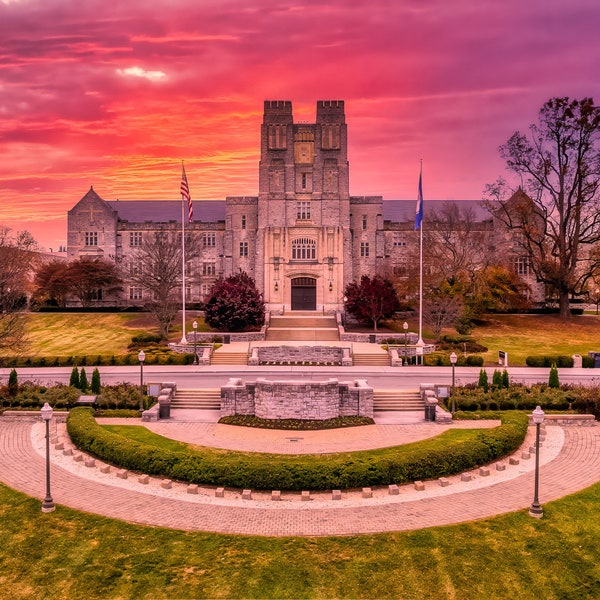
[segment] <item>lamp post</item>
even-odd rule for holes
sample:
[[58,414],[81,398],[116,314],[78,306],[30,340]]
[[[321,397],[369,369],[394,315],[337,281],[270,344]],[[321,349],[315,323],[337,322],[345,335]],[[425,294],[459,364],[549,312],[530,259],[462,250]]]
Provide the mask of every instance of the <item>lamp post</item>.
[[140,400],[140,411],[144,411],[143,394],[143,366],[145,358],[145,354],[143,350],[141,350],[138,355],[138,359],[140,364],[140,386],[139,390]]
[[457,362],[457,356],[455,352],[450,353],[450,360],[452,367],[452,381],[451,390],[452,404],[452,408],[451,410],[453,414],[455,411],[454,386],[455,388],[455,366]]
[[54,511],[55,507],[50,490],[50,453],[49,444],[50,440],[49,433],[49,424],[52,417],[53,411],[52,407],[46,402],[40,411],[42,417],[45,422],[46,432],[46,495],[41,508],[42,512],[50,512]]
[[408,328],[409,326],[407,322],[403,322],[404,336],[404,360],[406,364],[408,364],[407,355],[407,334]]
[[532,413],[533,422],[536,425],[535,470],[534,498],[529,510],[529,515],[536,518],[541,518],[543,515],[543,509],[540,504],[538,499],[539,483],[539,458],[540,436],[540,426],[544,420],[545,413],[538,405]]
[[194,320],[192,325],[194,332],[194,360],[193,364],[198,366],[197,345],[197,340],[196,336],[198,324],[196,320]]

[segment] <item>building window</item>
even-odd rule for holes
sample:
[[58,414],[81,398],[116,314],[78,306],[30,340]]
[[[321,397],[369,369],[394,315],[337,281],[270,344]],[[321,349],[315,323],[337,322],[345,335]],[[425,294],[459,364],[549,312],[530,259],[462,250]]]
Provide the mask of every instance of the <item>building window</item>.
[[301,178],[301,185],[302,189],[306,189],[307,187],[307,175],[306,173],[302,173]]
[[201,289],[201,294],[203,298],[207,298],[209,295],[212,288],[212,286],[208,284],[202,284]]
[[240,257],[247,257],[248,255],[248,242],[240,242]]
[[130,246],[141,246],[142,244],[142,232],[130,232],[129,236],[129,240]]
[[514,261],[514,268],[516,273],[521,276],[527,276],[531,275],[532,269],[531,260],[527,257],[517,257]]
[[282,124],[275,125],[268,125],[268,139],[269,149],[286,149],[286,141],[287,126]]
[[310,220],[311,216],[311,212],[310,211],[311,207],[311,203],[308,201],[298,201],[297,204],[297,220]]
[[85,246],[97,246],[98,244],[98,233],[96,232],[85,232]]
[[367,215],[363,215],[362,218],[362,229],[365,230],[367,229]]
[[394,234],[393,239],[393,246],[396,247],[401,247],[406,246],[406,242],[402,240],[401,236],[397,234]]
[[241,220],[241,227],[242,229],[246,229],[246,215],[242,215]]
[[202,243],[204,247],[215,247],[216,245],[216,235],[213,231],[208,233],[203,233],[202,236]]
[[360,245],[360,256],[363,257],[368,257],[369,255],[369,243],[367,242],[361,242]]
[[134,276],[139,275],[140,271],[140,267],[138,263],[131,261],[129,265],[129,271],[131,276]]
[[292,260],[316,260],[316,241],[306,238],[300,238],[292,241]]
[[141,300],[143,297],[143,291],[141,287],[130,287],[129,290],[129,299],[132,300]]
[[202,266],[202,275],[207,276],[212,276],[216,275],[216,263],[213,262],[209,263],[205,262]]

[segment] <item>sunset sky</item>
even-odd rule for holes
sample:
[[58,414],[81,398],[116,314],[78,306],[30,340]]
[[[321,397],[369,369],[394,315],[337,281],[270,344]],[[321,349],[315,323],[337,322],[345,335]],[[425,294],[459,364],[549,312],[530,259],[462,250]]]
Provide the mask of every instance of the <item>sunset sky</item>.
[[424,199],[479,199],[485,187],[505,171],[497,149],[517,129],[525,131],[545,101],[553,96],[593,97],[600,102],[600,3],[596,0],[157,0],[0,0],[0,225],[30,230],[42,245],[56,250],[66,239],[66,213],[92,186],[103,199],[177,199],[183,159],[193,199],[223,199],[228,195],[257,195],[260,126],[264,99],[292,100],[296,121],[314,122],[317,99],[345,99],[349,135],[350,189],[353,195],[380,194],[389,199],[416,199],[420,158],[423,158]]

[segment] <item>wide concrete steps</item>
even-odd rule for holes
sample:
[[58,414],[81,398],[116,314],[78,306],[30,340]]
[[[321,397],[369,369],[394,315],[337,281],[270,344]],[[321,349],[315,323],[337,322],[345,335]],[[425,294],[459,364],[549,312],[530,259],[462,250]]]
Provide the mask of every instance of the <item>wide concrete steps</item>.
[[374,390],[374,412],[395,411],[424,411],[424,403],[418,390]]
[[353,353],[353,366],[390,366],[391,362],[390,358],[388,354],[382,351],[381,353]]
[[296,316],[286,316],[282,317],[271,317],[270,324],[271,327],[282,328],[304,328],[308,327],[315,328],[337,328],[337,322],[335,317],[327,316],[295,317]]
[[302,315],[271,317],[269,328],[267,329],[266,341],[339,341],[339,334],[335,317],[319,315],[314,315],[310,313]]
[[337,329],[317,329],[313,328],[301,329],[277,329],[269,328],[266,337],[266,341],[339,341],[339,334]]
[[248,356],[247,352],[238,352],[218,351],[221,349],[218,349],[212,353],[210,364],[213,365],[247,365],[248,361]]
[[207,410],[220,410],[220,388],[196,389],[182,389],[178,388],[175,397],[172,401],[171,408]]

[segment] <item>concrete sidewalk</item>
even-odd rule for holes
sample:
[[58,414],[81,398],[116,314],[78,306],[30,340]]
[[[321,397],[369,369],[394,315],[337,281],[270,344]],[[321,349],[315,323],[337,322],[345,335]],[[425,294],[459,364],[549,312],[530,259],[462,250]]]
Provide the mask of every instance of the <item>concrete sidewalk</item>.
[[[463,481],[459,475],[448,478],[449,485],[442,486],[439,481],[426,481],[424,491],[417,491],[413,485],[401,486],[397,495],[390,495],[387,487],[372,490],[372,497],[364,497],[361,490],[342,491],[342,500],[333,500],[330,492],[312,493],[310,501],[304,501],[300,493],[282,493],[282,501],[272,502],[270,492],[252,493],[252,500],[243,499],[240,490],[226,490],[222,498],[215,497],[215,488],[207,487],[190,494],[186,484],[175,483],[167,490],[159,479],[150,478],[148,484],[141,483],[133,473],[126,479],[117,478],[116,469],[102,474],[99,463],[90,467],[65,455],[59,446],[52,449],[52,493],[55,503],[84,511],[133,522],[176,529],[271,536],[301,535],[306,536],[345,535],[407,530],[468,521],[528,508],[532,500],[534,457],[523,459],[521,453],[532,445],[534,429],[530,428],[524,447],[512,457],[520,463],[512,466],[503,460],[499,471],[491,464],[489,476],[477,471],[471,473],[471,481]],[[544,503],[582,489],[600,480],[600,431],[599,427],[563,427],[547,424],[547,436],[540,454],[540,502]],[[4,421],[0,419],[0,480],[9,486],[41,500],[45,494],[44,423]],[[369,426],[374,433],[346,434],[346,440],[303,440],[301,445],[320,447],[321,451],[349,449],[366,440],[384,446],[396,438],[382,426]],[[170,426],[191,439],[237,440],[238,447],[257,445],[294,445],[299,442],[259,439],[269,434],[245,432],[245,437],[206,430],[204,438],[195,436],[192,424],[175,423]],[[67,447],[63,425],[52,423],[53,433]],[[403,436],[402,426],[393,426]],[[320,434],[324,432],[300,432]]]

